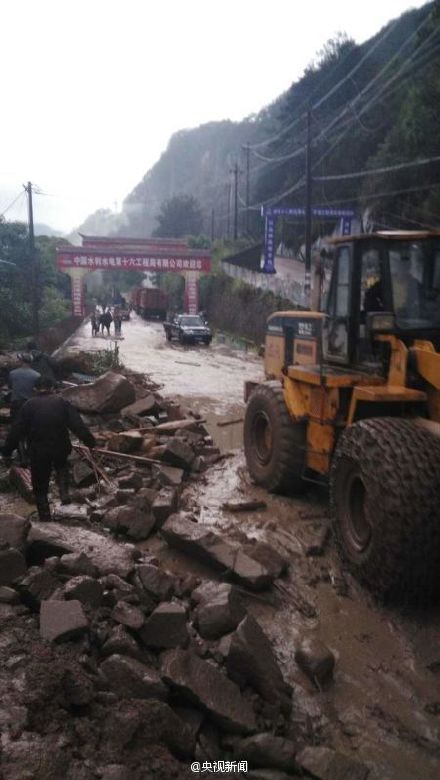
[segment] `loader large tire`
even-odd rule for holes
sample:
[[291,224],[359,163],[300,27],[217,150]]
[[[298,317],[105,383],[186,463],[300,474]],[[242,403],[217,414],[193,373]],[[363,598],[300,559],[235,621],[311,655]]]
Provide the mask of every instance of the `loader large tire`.
[[440,439],[412,420],[395,418],[374,418],[361,421],[347,428],[340,438],[333,459],[330,478],[331,499],[336,541],[342,556],[352,573],[379,596],[393,599],[405,597],[407,601],[430,601],[439,590],[440,578]]
[[293,423],[286,407],[282,388],[279,382],[273,381],[258,385],[252,392],[247,405],[244,426],[244,448],[249,473],[255,483],[264,487],[271,492],[280,493],[300,493],[304,488],[302,477],[306,454],[306,427],[304,423]]

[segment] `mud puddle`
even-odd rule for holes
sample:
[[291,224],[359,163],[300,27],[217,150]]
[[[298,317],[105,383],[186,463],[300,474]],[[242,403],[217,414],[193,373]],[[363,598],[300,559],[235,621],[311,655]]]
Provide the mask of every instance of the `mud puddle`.
[[[229,538],[246,541],[252,538],[267,541],[290,560],[289,573],[277,590],[274,605],[253,599],[252,610],[273,642],[285,676],[294,687],[295,716],[303,725],[308,723],[319,740],[330,742],[338,749],[354,755],[372,767],[371,780],[435,780],[439,777],[440,741],[440,609],[410,612],[402,608],[388,608],[379,604],[343,569],[330,537],[321,556],[307,555],[329,523],[327,492],[312,487],[300,500],[272,496],[252,485],[247,476],[243,454],[239,454],[212,468],[204,482],[189,487],[186,492],[187,505],[202,522],[226,533]],[[294,661],[295,646],[308,633],[319,636],[335,654],[337,661],[334,681],[327,690],[318,691],[301,673]],[[265,500],[267,509],[236,514],[221,508],[225,501]]]

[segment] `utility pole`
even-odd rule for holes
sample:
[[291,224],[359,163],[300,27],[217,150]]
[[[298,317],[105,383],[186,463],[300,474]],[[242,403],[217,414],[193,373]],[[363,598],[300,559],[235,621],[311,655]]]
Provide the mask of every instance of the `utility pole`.
[[213,207],[211,210],[211,239],[212,243],[214,241],[215,233],[215,210]]
[[304,289],[305,293],[306,305],[310,309],[311,275],[311,257],[312,235],[312,188],[311,145],[311,110],[309,109],[307,113],[307,131],[306,154],[306,192],[305,215],[305,284]]
[[246,202],[245,223],[245,233],[247,237],[249,233],[249,217],[250,195],[250,146],[248,142],[245,147],[246,155],[246,181],[245,198]]
[[23,185],[28,197],[28,211],[29,233],[29,249],[31,264],[32,292],[32,313],[33,335],[37,336],[39,333],[39,285],[40,281],[39,276],[39,263],[35,243],[33,215],[32,188],[31,182],[28,182],[27,186]]
[[232,172],[234,176],[234,226],[233,237],[236,241],[238,237],[238,177],[239,171],[238,162],[236,162]]
[[231,196],[232,186],[230,181],[228,185],[227,204],[227,239],[230,239],[230,221],[231,201]]

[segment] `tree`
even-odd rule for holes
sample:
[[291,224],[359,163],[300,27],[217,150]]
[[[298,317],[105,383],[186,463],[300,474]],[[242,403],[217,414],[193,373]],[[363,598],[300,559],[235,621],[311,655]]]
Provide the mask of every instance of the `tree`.
[[202,232],[203,222],[203,215],[199,203],[193,196],[187,195],[177,195],[162,203],[160,212],[156,217],[159,226],[153,231],[153,236],[160,237],[164,237],[179,238],[189,236],[197,236]]

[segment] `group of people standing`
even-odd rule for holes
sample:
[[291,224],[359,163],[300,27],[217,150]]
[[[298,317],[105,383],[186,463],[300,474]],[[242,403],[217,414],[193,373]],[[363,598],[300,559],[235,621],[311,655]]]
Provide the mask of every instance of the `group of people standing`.
[[8,383],[10,388],[11,427],[3,449],[3,455],[6,466],[10,465],[10,460],[14,450],[18,451],[20,466],[30,465],[32,486],[39,518],[42,522],[52,519],[48,499],[50,477],[53,469],[61,500],[64,504],[70,503],[68,457],[71,450],[69,431],[73,432],[89,448],[96,446],[95,438],[84,423],[78,411],[68,402],[56,393],[55,363],[49,356],[38,350],[31,348],[34,344],[28,344],[29,352],[19,355],[20,365],[9,373]]
[[96,310],[91,315],[91,320],[92,336],[97,336],[99,332],[104,333],[104,329],[110,337],[110,327],[113,321],[114,327],[114,332],[115,336],[120,336],[122,328],[122,319],[120,313],[116,308],[114,311],[112,316],[111,310],[104,307],[102,313]]

